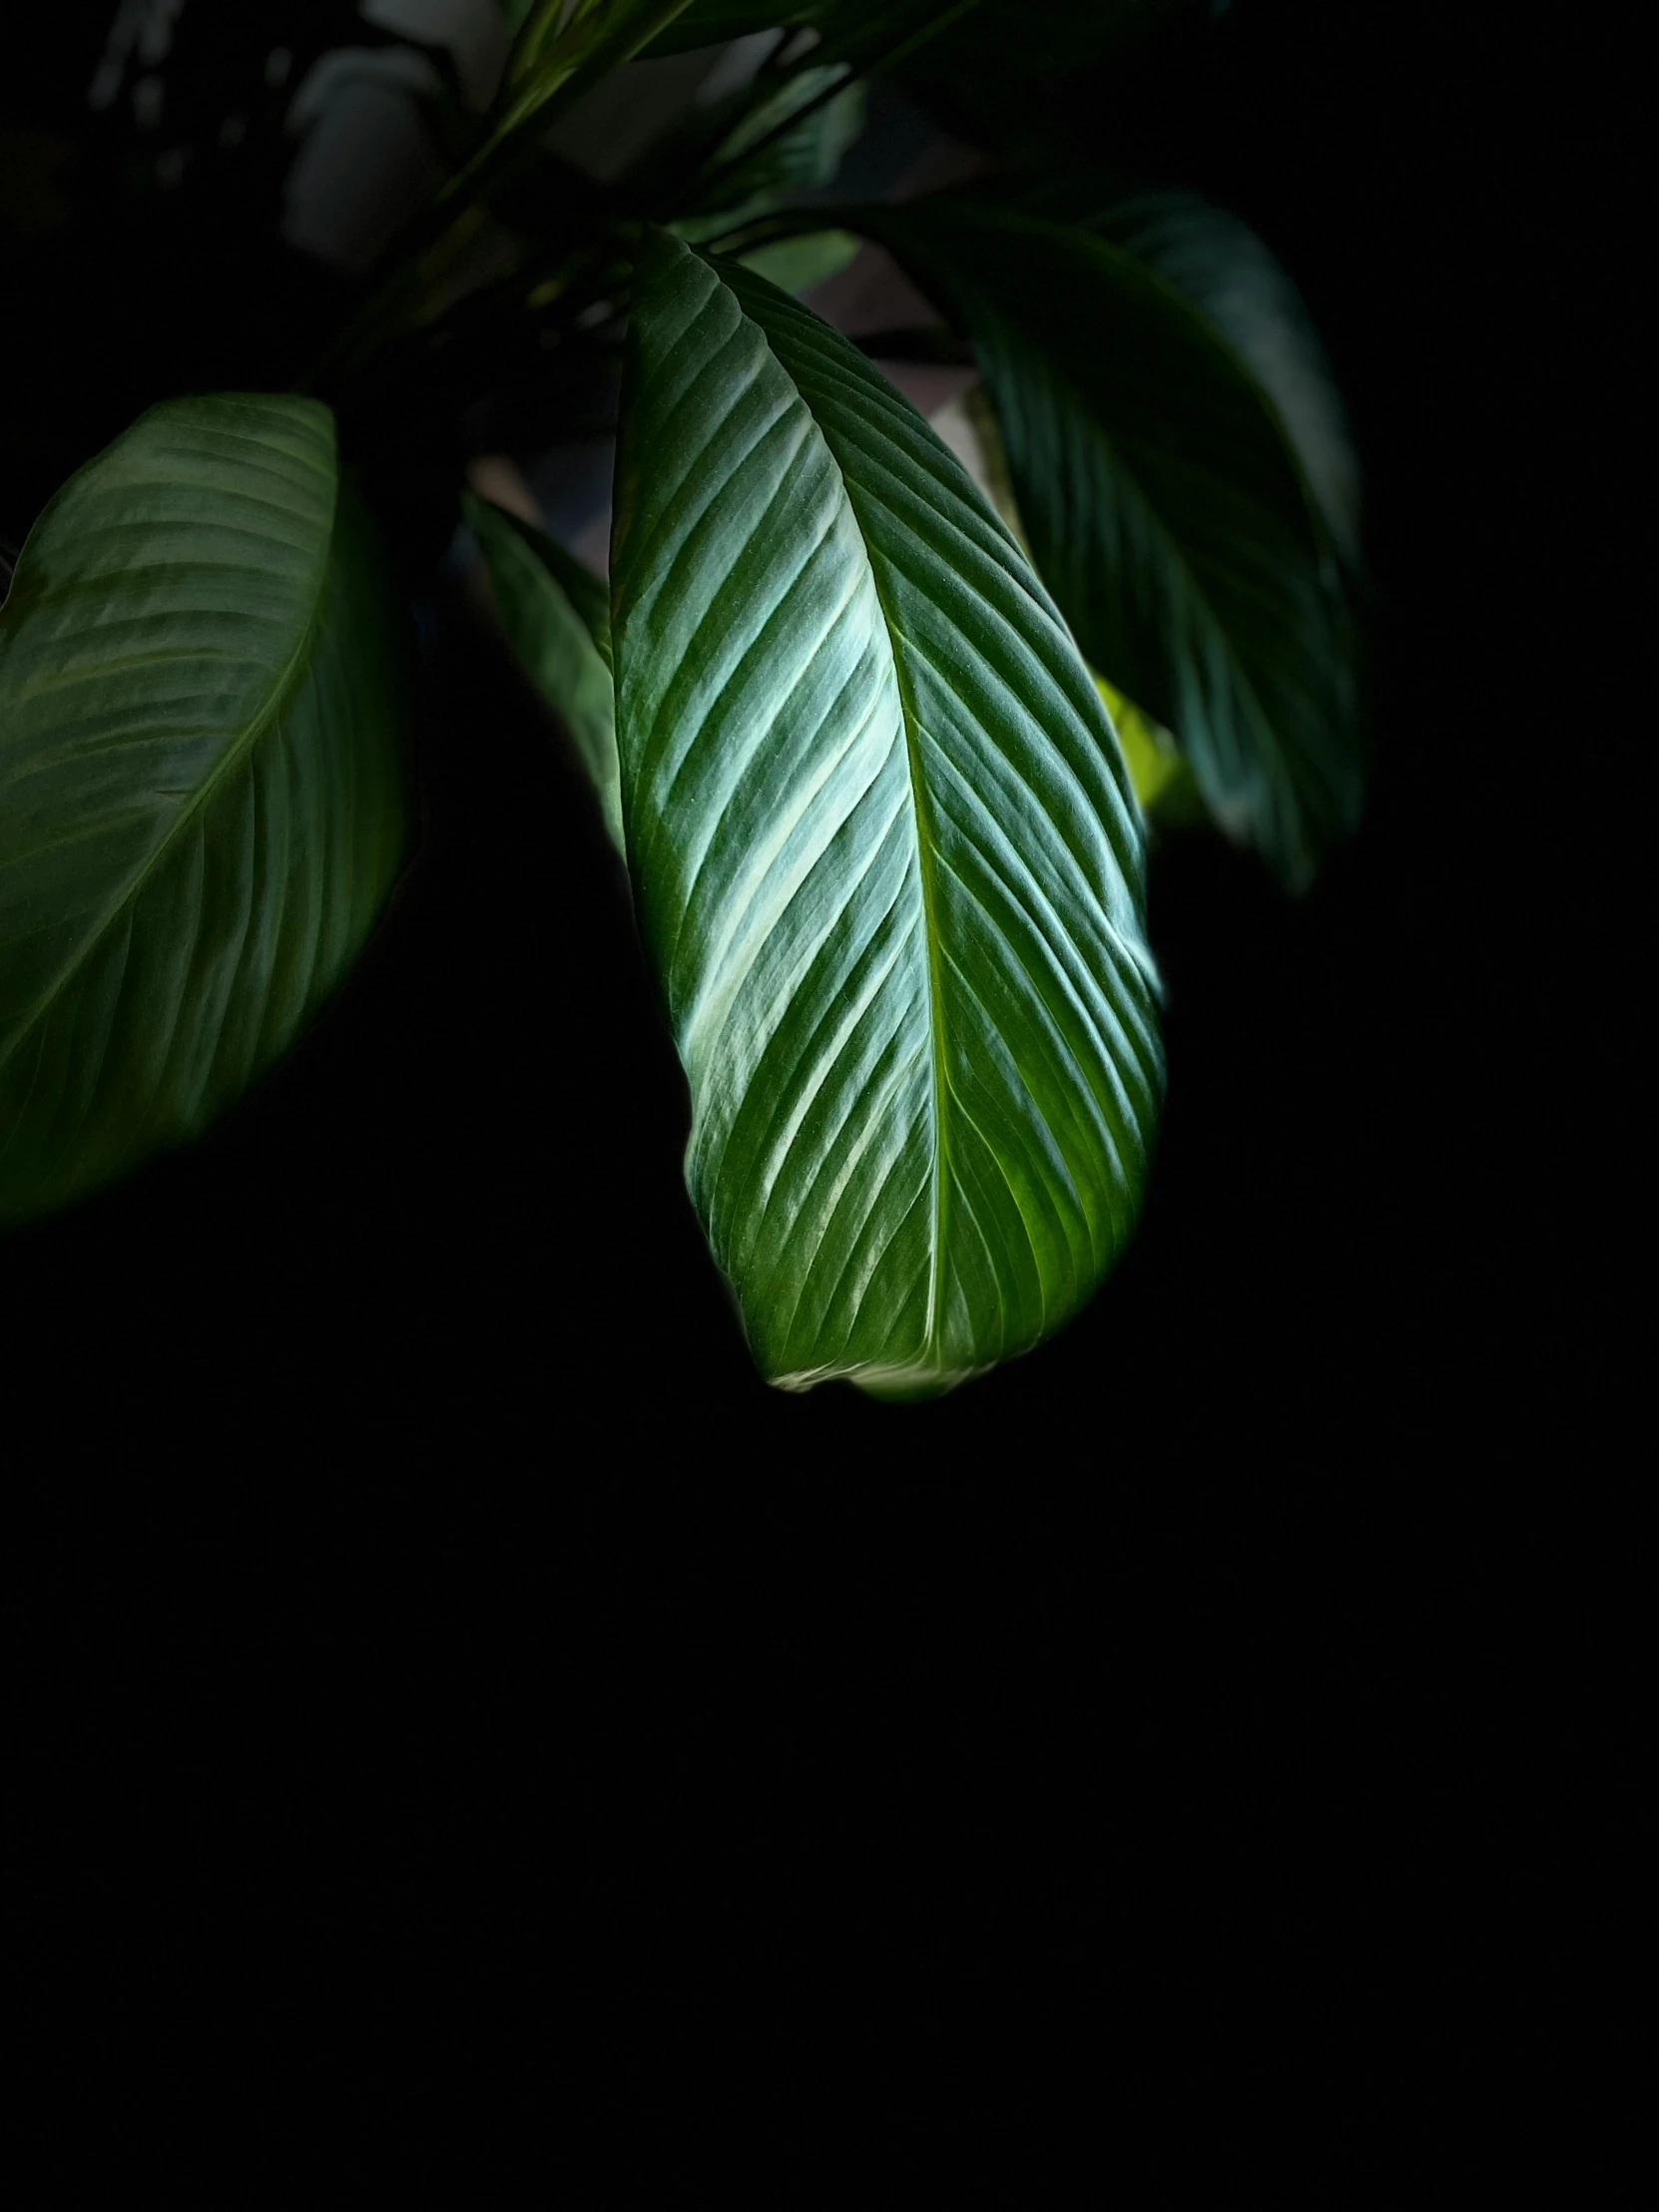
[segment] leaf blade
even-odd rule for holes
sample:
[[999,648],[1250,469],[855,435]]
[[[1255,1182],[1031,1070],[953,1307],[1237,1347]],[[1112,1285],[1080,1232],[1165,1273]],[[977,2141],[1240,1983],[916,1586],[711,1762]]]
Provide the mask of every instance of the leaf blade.
[[607,834],[620,854],[624,849],[611,657],[609,598],[604,582],[547,535],[469,490],[462,505],[485,558],[503,630],[521,666],[569,731],[598,798]]
[[1190,192],[1145,189],[1090,172],[1042,168],[995,178],[976,188],[991,204],[1085,230],[1129,254],[1191,301],[1235,354],[1275,410],[1320,524],[1350,571],[1359,567],[1360,469],[1342,395],[1311,311],[1289,275],[1261,239],[1233,214]]
[[613,567],[619,747],[637,904],[693,1095],[687,1183],[764,1373],[792,1387],[839,1374],[886,1392],[942,1387],[1036,1343],[1082,1305],[1120,1250],[1138,1203],[1161,1082],[1152,968],[1143,937],[1140,826],[1098,697],[1046,596],[950,455],[857,352],[776,288],[655,235],[641,256],[623,420]]
[[1325,542],[1278,415],[1244,365],[1176,286],[1114,242],[961,194],[857,218],[968,330],[994,402],[1033,556],[1090,661],[1178,738],[1212,811],[1232,834],[1254,840],[1290,887],[1305,887],[1324,848],[1353,825],[1359,806],[1359,763],[1346,616]]
[[337,478],[331,416],[310,400],[244,397],[164,402],[60,490],[33,531],[0,622],[0,1221],[48,1210],[204,1128],[294,1039],[361,946],[399,870],[407,836],[396,622],[367,519]]

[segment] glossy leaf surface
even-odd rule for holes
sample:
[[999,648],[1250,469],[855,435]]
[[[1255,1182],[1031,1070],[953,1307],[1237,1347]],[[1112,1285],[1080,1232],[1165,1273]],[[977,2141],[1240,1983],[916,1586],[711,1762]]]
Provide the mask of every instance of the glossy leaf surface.
[[611,587],[624,812],[642,933],[658,969],[693,1100],[687,1183],[765,1374],[792,1387],[839,1375],[891,1393],[936,1390],[1033,1344],[1078,1310],[1124,1245],[1141,1196],[1162,1079],[1153,968],[1144,942],[1140,822],[1102,705],[1063,625],[1016,545],[921,418],[850,345],[774,286],[654,232],[641,250],[622,416]]
[[569,731],[599,799],[606,830],[620,853],[623,844],[608,600],[605,583],[547,535],[469,491],[462,503],[483,554],[503,631],[526,674]]
[[0,619],[0,1221],[40,1212],[107,1180],[152,1151],[198,1133],[291,1042],[361,947],[397,875],[405,845],[403,629],[368,522],[338,477],[331,416],[319,403],[291,397],[223,396],[158,405],[59,491],[32,532]]
[[1256,379],[1209,320],[1158,272],[1109,239],[999,208],[966,193],[871,213],[857,223],[893,248],[918,282],[968,330],[995,405],[1031,553],[1091,663],[1177,737],[1212,812],[1233,834],[1255,841],[1288,885],[1306,885],[1325,846],[1355,819],[1359,778],[1347,623],[1327,542],[1281,419]]

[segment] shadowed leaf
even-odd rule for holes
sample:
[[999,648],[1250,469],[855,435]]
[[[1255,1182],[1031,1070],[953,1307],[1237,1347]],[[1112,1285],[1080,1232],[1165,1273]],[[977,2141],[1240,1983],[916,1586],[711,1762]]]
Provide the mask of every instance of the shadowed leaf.
[[611,656],[609,604],[605,583],[554,540],[474,493],[463,494],[463,507],[484,555],[503,632],[532,682],[568,728],[599,799],[607,832],[620,853],[623,844]]
[[68,1200],[206,1126],[291,1042],[358,952],[396,879],[407,837],[401,625],[368,522],[338,475],[331,415],[315,401],[228,395],[158,405],[55,495],[29,538],[0,621],[0,1219],[17,1219]]
[[968,330],[994,404],[1031,553],[1088,659],[1177,738],[1213,814],[1233,835],[1255,842],[1288,886],[1306,885],[1324,848],[1355,820],[1359,772],[1348,622],[1329,542],[1277,408],[1213,323],[1158,271],[1109,239],[993,205],[988,196],[966,193],[856,215],[856,225],[892,248],[918,282]]

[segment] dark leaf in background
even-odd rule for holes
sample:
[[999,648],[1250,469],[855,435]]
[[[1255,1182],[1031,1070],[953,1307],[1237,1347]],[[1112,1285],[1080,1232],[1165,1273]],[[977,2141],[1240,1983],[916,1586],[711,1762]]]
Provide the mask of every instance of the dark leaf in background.
[[[1057,150],[1049,87],[1060,85],[1103,87],[1088,153],[1094,154],[1102,130],[1116,141],[1119,99],[1134,97],[1119,73],[1123,64],[1173,53],[1208,27],[1215,0],[976,0],[899,61],[895,79],[938,123],[958,137],[999,156],[1019,160],[1052,160]],[[1163,82],[1180,81],[1179,61],[1165,71]]]
[[1310,312],[1291,278],[1261,239],[1234,215],[1191,193],[1142,189],[1082,170],[1045,168],[1007,171],[972,189],[986,204],[1085,229],[1119,247],[1167,280],[1196,305],[1238,356],[1277,410],[1322,520],[1342,560],[1352,568],[1359,562],[1360,470],[1342,396]]
[[1031,554],[1093,667],[1175,735],[1215,816],[1236,836],[1256,843],[1289,887],[1305,888],[1326,845],[1356,818],[1359,772],[1350,640],[1331,558],[1280,415],[1233,347],[1157,270],[1106,237],[997,207],[987,196],[964,193],[871,212],[867,226],[970,333],[998,418]]

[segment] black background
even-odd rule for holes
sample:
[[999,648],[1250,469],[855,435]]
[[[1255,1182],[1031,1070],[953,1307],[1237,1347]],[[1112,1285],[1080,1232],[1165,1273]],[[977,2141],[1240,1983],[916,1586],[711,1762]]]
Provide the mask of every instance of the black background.
[[[3,1248],[4,1450],[15,1644],[7,1767],[29,1991],[29,2095],[62,2107],[62,2174],[99,2160],[253,2202],[270,2179],[366,2202],[405,2170],[446,2174],[456,2202],[635,2202],[647,2159],[747,2203],[933,2202],[964,2158],[1009,2205],[1091,2196],[1127,2204],[1461,2204],[1569,2119],[1587,2202],[1616,2202],[1613,2151],[1641,2050],[1620,2008],[1649,1705],[1643,1457],[1622,1432],[1618,1042],[1635,1017],[1597,1011],[1628,953],[1603,888],[1629,691],[1617,654],[1629,333],[1607,220],[1635,183],[1620,94],[1635,64],[1614,16],[1533,32],[1469,9],[1241,5],[1156,62],[1051,89],[1052,116],[1082,150],[1203,186],[1257,224],[1305,287],[1348,395],[1369,483],[1374,779],[1365,830],[1299,905],[1220,845],[1179,840],[1156,855],[1151,928],[1168,980],[1169,1108],[1150,1202],[1134,1249],[1090,1312],[1051,1347],[931,1407],[770,1393],[754,1377],[678,1181],[685,1099],[584,795],[501,654],[448,588],[425,600],[426,844],[373,948],[304,1048],[203,1146]],[[98,311],[6,337],[9,407],[68,360]]]

